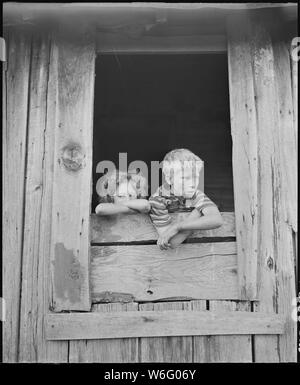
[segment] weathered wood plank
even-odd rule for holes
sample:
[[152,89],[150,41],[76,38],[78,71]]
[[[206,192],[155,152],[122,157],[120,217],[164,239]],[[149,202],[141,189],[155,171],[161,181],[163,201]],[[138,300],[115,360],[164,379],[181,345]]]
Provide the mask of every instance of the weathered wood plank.
[[[56,104],[58,69],[56,65],[57,61],[55,56],[57,51],[53,48],[51,39],[51,44],[49,68],[48,86],[47,91],[47,111],[46,120],[45,143],[44,168],[44,180],[43,182],[44,190],[42,202],[41,219],[40,247],[41,253],[44,257],[44,282],[42,285],[44,292],[44,302],[43,317],[49,310],[51,303],[50,286],[51,278],[50,274],[51,268],[51,228],[52,226],[50,213],[52,209],[53,177],[54,163],[54,137],[57,118],[57,102]],[[44,322],[42,326],[44,343],[38,357],[39,361],[46,362],[68,362],[68,357],[69,343],[66,341],[46,341],[44,333]]]
[[49,273],[50,228],[51,224],[49,216],[49,211],[51,206],[52,178],[52,171],[53,159],[51,151],[51,143],[48,139],[47,122],[49,75],[49,63],[50,41],[48,36],[42,34],[33,38],[30,74],[30,95],[28,109],[28,139],[26,173],[24,233],[22,267],[22,278],[20,330],[19,362],[67,362],[67,342],[61,342],[46,341],[44,334],[44,316],[49,308],[47,297],[47,277]]
[[[139,352],[138,345],[138,338],[121,338],[123,339],[111,338],[113,339],[93,340],[89,340],[69,341],[69,362],[74,363],[92,362],[127,363],[131,363],[138,362],[139,358],[138,353]],[[92,312],[102,313],[128,311],[138,311],[138,304],[134,303],[126,304],[114,303],[116,304],[101,304],[93,305]]]
[[291,60],[292,80],[292,87],[293,103],[293,107],[294,127],[294,134],[295,142],[298,143],[297,138],[298,140],[298,61],[290,59]]
[[228,59],[230,102],[231,128],[233,147],[233,171],[235,214],[237,232],[238,266],[239,287],[241,299],[252,299],[256,297],[257,289],[257,263],[258,243],[257,239],[258,227],[257,176],[258,178],[257,133],[256,114],[253,75],[251,63],[250,37],[248,20],[243,18],[230,17],[227,22],[228,38]]
[[2,166],[3,178],[3,228],[5,229],[3,239],[3,296],[6,307],[6,320],[3,324],[3,362],[16,362],[18,359],[20,290],[21,286],[22,245],[23,229],[25,163],[26,153],[27,115],[29,77],[31,46],[30,37],[21,32],[15,31],[6,36],[7,50],[7,73],[3,65],[3,130],[3,162]]
[[275,187],[274,217],[277,222],[278,246],[277,264],[277,301],[278,313],[284,314],[286,318],[286,329],[284,334],[279,336],[279,350],[281,362],[297,362],[297,327],[296,323],[291,316],[292,304],[296,296],[295,263],[296,255],[296,251],[294,247],[294,234],[297,230],[297,147],[295,135],[293,108],[292,84],[290,72],[291,67],[289,53],[285,41],[282,40],[282,33],[272,40],[273,46],[275,79],[279,108],[279,123],[274,157],[280,172]]
[[94,91],[94,67],[95,55],[94,44],[88,34],[83,34],[72,38],[55,37],[53,42],[58,76],[57,81],[57,113],[55,130],[53,199],[52,214],[52,247],[51,251],[52,299],[52,307],[53,311],[70,310],[90,310],[89,279],[89,227],[90,203],[92,188],[91,180],[92,168],[92,138]]
[[138,54],[153,53],[180,53],[184,54],[189,53],[201,53],[205,52],[214,53],[219,53],[226,52],[226,35],[209,35],[187,36],[138,36],[134,39],[124,33],[108,33],[103,32],[98,34],[97,41],[97,51],[101,54],[107,54],[117,52],[120,54],[124,53],[129,54],[140,53]]
[[291,75],[291,67],[289,51],[285,41],[283,41],[281,36],[276,36],[273,42],[274,66],[276,93],[277,93],[279,113],[279,128],[278,133],[279,147],[276,148],[279,151],[280,161],[289,167],[283,168],[281,174],[282,182],[281,186],[282,192],[282,199],[281,203],[283,207],[286,222],[290,225],[295,232],[297,232],[297,144],[297,135],[295,131],[294,111],[292,82]]
[[[208,345],[209,353],[209,362],[252,362],[252,358],[251,335],[240,335],[231,336],[210,336]],[[210,311],[227,311],[231,312],[240,311],[251,311],[251,306],[250,302],[242,301],[244,302],[224,301],[209,301],[209,307]]]
[[46,322],[45,326],[47,339],[52,340],[93,339],[145,337],[174,336],[215,335],[260,334],[280,334],[284,332],[285,322],[280,315],[272,313],[250,313],[241,311],[231,312],[189,311],[187,310],[177,311],[146,311],[112,312],[108,314],[90,313],[64,313],[66,314],[51,313],[46,316]]
[[[157,233],[148,215],[143,214],[131,215],[120,215],[108,217],[100,216],[92,214],[90,218],[91,222],[91,242],[93,243],[146,241],[157,239]],[[219,228],[211,230],[195,231],[189,238],[215,237],[235,237],[235,222],[234,213],[227,212],[223,212],[222,215],[224,222],[223,226]],[[172,214],[173,220],[180,220],[186,218],[190,213],[176,213]]]
[[280,56],[280,61],[276,64],[278,50],[274,48],[270,34],[266,28],[263,19],[256,18],[252,23],[252,40],[254,77],[257,100],[258,148],[258,154],[260,167],[259,172],[259,187],[258,191],[259,199],[259,268],[260,274],[258,300],[254,309],[258,312],[280,312],[286,319],[286,329],[283,338],[263,336],[255,336],[255,362],[295,361],[296,351],[295,327],[291,318],[291,302],[295,294],[295,280],[293,263],[291,263],[293,252],[291,237],[291,229],[286,221],[287,215],[285,206],[283,202],[284,198],[283,182],[286,169],[296,159],[290,158],[288,164],[282,154],[282,139],[280,134],[282,119],[288,118],[287,110],[293,106],[283,108],[281,115],[279,110],[282,106],[281,95],[286,93],[286,88],[279,91],[279,87],[283,87],[282,81],[287,81],[287,79],[279,81],[280,75],[278,68],[286,58]]
[[[141,338],[140,347],[140,362],[192,362],[193,353],[192,352],[192,343],[193,337],[189,336],[180,336],[176,337],[155,337]],[[139,304],[139,311],[161,311],[168,310],[166,311],[175,310],[191,310],[191,303],[182,301],[181,302],[165,303],[157,303]]]
[[116,246],[92,247],[91,279],[92,293],[93,300],[100,301],[108,297],[109,293],[123,293],[131,296],[134,301],[150,301],[172,297],[179,297],[199,299],[217,298],[224,299],[238,298],[236,247],[234,242],[211,244],[193,244],[181,245],[177,249],[162,251],[155,245]]
[[48,74],[49,52],[49,40],[41,38],[33,41],[30,73],[30,77],[28,119],[28,139],[26,172],[25,193],[26,197],[25,204],[24,233],[22,267],[21,308],[20,319],[20,335],[19,362],[37,362],[39,345],[43,343],[41,340],[39,324],[40,322],[38,308],[42,305],[44,290],[38,283],[44,283],[43,261],[41,258],[39,238],[41,230],[41,224],[40,220],[42,199],[44,188],[43,181],[43,162],[45,147],[44,136],[46,117],[46,109]]
[[[210,336],[193,336],[193,362],[201,363],[205,363],[209,362],[209,352],[208,348],[209,340]],[[195,301],[191,301],[191,307],[193,311],[204,311],[207,309],[207,305],[208,301],[202,300],[197,300]]]
[[[207,363],[212,362],[252,362],[251,341],[251,335],[217,336],[212,336],[194,336],[194,362],[203,362]],[[250,311],[250,302],[218,301],[209,301],[210,311]],[[196,310],[204,310],[206,307],[206,301],[192,301],[192,308]]]
[[[254,311],[259,312],[276,312],[277,293],[276,288],[275,261],[275,249],[274,240],[277,236],[274,221],[274,213],[273,209],[274,195],[274,183],[273,179],[274,167],[272,156],[274,156],[274,131],[278,129],[278,114],[276,102],[273,78],[274,78],[273,55],[270,36],[261,23],[252,21],[252,42],[253,46],[252,53],[252,60],[254,68],[253,74],[256,88],[258,129],[258,155],[260,167],[259,170],[259,187],[258,191],[260,204],[259,209],[259,256],[258,263],[259,271],[258,292],[259,303],[255,303]],[[278,348],[278,336],[254,336],[254,346],[255,362],[277,362],[280,360]]]
[[[294,131],[294,135],[295,143],[298,143],[298,61],[294,60],[293,61],[290,57],[291,67],[292,86],[293,106],[293,113]],[[296,267],[296,271],[300,271],[298,269],[298,230],[297,222],[296,224],[297,228],[296,226],[297,231],[295,231],[294,236],[294,246],[295,244],[294,250],[295,248],[294,255],[294,264]],[[298,198],[298,187],[296,183],[297,196]],[[291,47],[289,46],[289,51]]]

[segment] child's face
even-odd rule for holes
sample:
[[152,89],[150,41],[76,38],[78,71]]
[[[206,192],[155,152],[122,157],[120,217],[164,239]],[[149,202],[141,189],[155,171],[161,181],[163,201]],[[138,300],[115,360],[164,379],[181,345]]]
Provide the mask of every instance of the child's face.
[[186,164],[182,164],[184,163],[178,161],[173,163],[171,169],[169,173],[165,173],[165,177],[167,182],[171,185],[171,188],[175,196],[182,196],[186,198],[192,198],[199,184],[200,174],[199,176],[199,171],[197,172],[197,168],[192,165]]

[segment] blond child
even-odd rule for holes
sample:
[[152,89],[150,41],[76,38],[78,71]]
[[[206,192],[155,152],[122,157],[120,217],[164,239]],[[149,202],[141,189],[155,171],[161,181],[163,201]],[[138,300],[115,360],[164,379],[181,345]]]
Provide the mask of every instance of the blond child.
[[[157,244],[162,249],[166,249],[170,247],[175,247],[182,243],[194,230],[204,230],[218,228],[223,224],[223,220],[216,204],[209,199],[199,188],[200,172],[203,166],[203,161],[188,149],[176,149],[166,154],[163,161],[163,174],[165,181],[149,199],[151,207],[150,216],[158,232],[158,239]],[[187,207],[193,209],[187,219],[178,221],[174,221],[168,212],[180,210]]]

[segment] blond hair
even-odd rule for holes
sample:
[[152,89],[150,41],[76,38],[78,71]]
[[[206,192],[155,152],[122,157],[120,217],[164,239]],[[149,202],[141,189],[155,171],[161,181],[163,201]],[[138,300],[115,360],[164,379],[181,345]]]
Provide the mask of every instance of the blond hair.
[[183,163],[186,162],[192,166],[196,165],[196,168],[197,172],[200,172],[203,166],[204,162],[196,155],[191,151],[187,149],[183,148],[179,148],[181,149],[175,149],[171,151],[166,154],[163,160],[163,167],[162,169],[164,174],[169,174],[170,171],[173,167],[174,163],[179,162]]

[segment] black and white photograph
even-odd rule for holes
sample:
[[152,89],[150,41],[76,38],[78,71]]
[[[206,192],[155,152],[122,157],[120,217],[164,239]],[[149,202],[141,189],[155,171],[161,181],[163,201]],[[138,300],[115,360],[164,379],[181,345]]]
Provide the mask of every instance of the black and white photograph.
[[[3,30],[0,47],[2,70],[2,276],[1,312],[3,363],[106,364],[107,369],[98,379],[123,383],[170,380],[200,382],[202,363],[296,363],[300,349],[297,325],[300,302],[298,287],[298,65],[300,54],[298,26],[298,3],[207,3],[135,2],[46,3],[4,2],[3,7]],[[128,364],[151,364],[153,370],[127,369]],[[176,364],[197,364],[191,369],[176,370]],[[162,363],[171,365],[169,370],[159,369]],[[114,369],[113,364],[123,364],[121,369]]]

